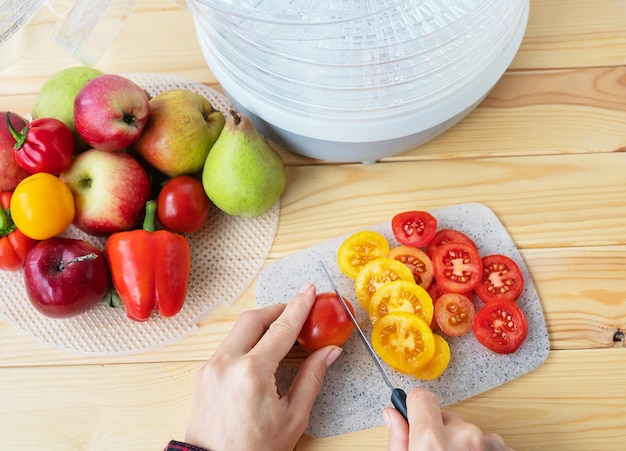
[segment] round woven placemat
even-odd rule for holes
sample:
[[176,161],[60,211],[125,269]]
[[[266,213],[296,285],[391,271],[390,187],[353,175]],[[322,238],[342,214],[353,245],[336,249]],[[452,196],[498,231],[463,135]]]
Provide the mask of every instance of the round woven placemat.
[[[0,272],[0,312],[18,328],[32,337],[50,346],[67,351],[92,355],[121,355],[151,350],[181,338],[196,329],[197,322],[218,306],[231,303],[237,300],[256,277],[271,247],[276,231],[280,207],[278,203],[264,215],[254,218],[230,216],[213,207],[208,223],[199,231],[188,236],[192,253],[192,266],[186,302],[179,314],[172,318],[164,318],[155,313],[147,322],[136,322],[127,318],[122,308],[112,308],[101,305],[81,315],[66,319],[52,319],[44,316],[34,309],[27,297],[24,286],[22,271],[12,272]],[[214,107],[224,113],[233,107],[226,97],[209,87],[176,77],[157,74],[136,73],[125,75],[139,84],[152,96],[169,89],[187,89],[204,95]],[[105,239],[88,235],[71,226],[63,235],[88,241],[100,249],[104,248]]]

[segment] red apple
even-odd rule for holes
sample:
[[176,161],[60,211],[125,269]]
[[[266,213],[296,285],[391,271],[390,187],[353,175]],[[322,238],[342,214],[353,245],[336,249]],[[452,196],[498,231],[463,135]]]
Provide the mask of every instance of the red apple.
[[90,149],[78,155],[68,170],[61,173],[60,178],[71,190],[74,197],[76,211],[74,219],[74,225],[90,235],[105,236],[118,232],[132,229],[139,225],[143,218],[145,203],[151,198],[151,183],[147,172],[137,159],[124,152],[108,152],[95,149]]
[[76,96],[74,103],[74,122],[77,131],[87,144],[95,148],[106,151],[118,151],[126,148],[137,140],[141,134],[149,117],[150,110],[148,97],[143,88],[127,78],[113,74],[103,74],[88,81]]
[[44,315],[53,318],[67,318],[83,313],[97,305],[108,291],[109,285],[109,272],[106,260],[102,252],[90,244],[82,240],[56,237],[38,243],[26,256],[23,273],[26,291],[29,299],[35,308]]
[[[7,112],[3,110],[0,114],[0,192],[9,191],[13,191],[19,182],[31,174],[23,169],[16,161],[13,155],[14,149],[16,142],[7,125],[6,120]],[[21,131],[27,124],[26,120],[14,113],[10,113],[10,117],[11,123],[16,130]]]

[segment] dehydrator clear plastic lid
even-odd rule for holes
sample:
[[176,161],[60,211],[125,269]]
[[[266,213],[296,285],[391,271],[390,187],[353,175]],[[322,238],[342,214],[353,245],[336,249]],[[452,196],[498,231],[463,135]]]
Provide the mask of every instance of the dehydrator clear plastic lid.
[[200,6],[230,15],[238,20],[246,20],[252,22],[263,22],[275,25],[317,25],[334,24],[368,18],[385,13],[401,7],[409,7],[427,16],[434,17],[442,17],[446,11],[461,10],[470,10],[484,1],[478,0],[177,0],[188,8]]
[[[176,0],[181,4],[187,7],[194,3],[200,3],[216,11],[220,11],[241,18],[278,24],[312,24],[333,23],[365,17],[383,12],[388,9],[408,2],[404,0]],[[409,3],[421,4],[427,2],[442,4],[455,2],[449,0],[413,0]]]
[[[380,111],[405,107],[416,108],[424,102],[430,103],[463,86],[501,53],[516,33],[527,5],[527,1],[475,0],[475,8],[464,17],[427,35],[419,36],[407,35],[407,41],[370,48],[349,46],[347,41],[355,41],[355,36],[334,39],[278,41],[255,35],[215,16],[198,13],[194,14],[200,44],[212,70],[218,65],[243,88],[256,92],[258,96],[310,114],[351,114],[353,110]],[[367,36],[375,33],[378,22],[372,17],[372,28],[367,30]],[[446,6],[468,4],[462,0],[444,2]],[[386,28],[388,34],[398,29]]]

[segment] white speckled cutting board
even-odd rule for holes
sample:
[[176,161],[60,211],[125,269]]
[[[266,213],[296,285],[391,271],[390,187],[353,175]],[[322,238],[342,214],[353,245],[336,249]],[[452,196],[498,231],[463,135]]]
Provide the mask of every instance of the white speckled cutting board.
[[[438,228],[452,228],[463,232],[474,240],[482,256],[495,253],[505,254],[517,262],[525,278],[525,289],[517,302],[527,316],[529,330],[527,339],[515,354],[502,355],[491,352],[479,344],[471,332],[463,337],[446,338],[451,348],[451,361],[447,369],[439,378],[432,381],[423,381],[397,372],[384,364],[395,384],[407,392],[416,387],[428,388],[437,394],[443,405],[448,405],[481,393],[512,380],[540,366],[549,354],[549,340],[541,305],[526,265],[506,230],[492,211],[483,204],[467,203],[430,211],[438,220]],[[390,405],[390,391],[357,335],[353,334],[344,347],[344,352],[328,371],[322,388],[314,404],[306,434],[315,437],[324,437],[352,432],[382,425],[381,408]],[[352,300],[358,320],[368,337],[372,330],[367,315],[354,296],[353,281],[340,271],[337,263],[336,252],[343,241],[354,232],[365,229],[377,231],[388,239],[391,247],[398,244],[391,231],[390,218],[389,222],[357,228],[352,232],[296,253],[269,265],[259,275],[256,285],[257,307],[288,302],[304,282],[311,281],[316,285],[318,292],[333,291],[318,262],[322,260],[329,270],[341,293]],[[297,370],[293,366],[282,365],[277,375],[279,387],[283,392],[288,388]],[[474,299],[476,307],[480,309],[481,301]]]

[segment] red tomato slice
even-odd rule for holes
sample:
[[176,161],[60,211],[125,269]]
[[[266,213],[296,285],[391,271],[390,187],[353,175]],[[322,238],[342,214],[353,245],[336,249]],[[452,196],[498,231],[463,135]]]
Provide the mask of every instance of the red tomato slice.
[[478,341],[488,349],[496,353],[507,354],[515,352],[521,345],[527,337],[528,327],[526,318],[523,312],[518,305],[514,302],[503,300],[498,300],[485,304],[478,312],[474,320],[473,328],[474,334]]
[[[434,303],[444,294],[451,293],[450,291],[444,290],[438,283],[434,278],[431,284],[427,291]],[[459,293],[471,298],[471,291],[467,292]]]
[[433,253],[436,248],[448,243],[455,242],[470,245],[476,248],[474,241],[462,232],[452,229],[442,229],[437,231],[435,235],[429,244],[426,253],[432,257]]
[[434,314],[437,324],[442,332],[449,336],[460,336],[465,334],[471,330],[476,313],[475,308],[470,298],[464,295],[455,293],[448,293],[440,296],[435,306]]
[[[353,324],[338,296],[333,292],[317,293],[315,301],[303,326],[297,338],[297,342],[302,349],[307,352],[312,352],[325,346],[332,345],[341,346],[347,341],[353,330]],[[346,300],[346,302],[352,312],[355,313],[350,302]]]
[[398,246],[391,249],[386,257],[397,260],[405,264],[412,272],[416,283],[423,288],[426,289],[430,286],[434,276],[432,262],[429,256],[420,249],[408,246]]
[[498,254],[494,254],[482,258],[483,270],[482,279],[475,288],[475,292],[480,299],[485,303],[497,300],[504,300],[515,301],[522,293],[524,286],[524,278],[517,264],[513,260],[506,256]]
[[482,277],[482,261],[476,248],[467,244],[452,242],[441,246],[435,249],[432,257],[435,279],[442,289],[455,293],[467,293],[474,289],[480,281]]
[[395,215],[392,219],[391,225],[394,236],[399,243],[407,246],[416,247],[426,246],[432,239],[436,233],[437,225],[437,219],[429,213],[424,211],[407,211]]

